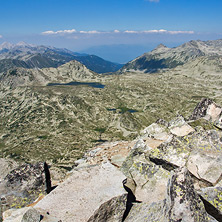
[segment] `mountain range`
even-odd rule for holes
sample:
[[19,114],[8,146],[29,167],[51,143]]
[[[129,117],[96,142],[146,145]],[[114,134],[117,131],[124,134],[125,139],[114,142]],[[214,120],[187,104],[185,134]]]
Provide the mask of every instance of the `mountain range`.
[[53,67],[55,68],[72,60],[78,61],[87,66],[86,67],[95,72],[99,73],[114,72],[121,68],[122,66],[121,64],[113,63],[105,60],[99,57],[94,55],[82,54],[71,51],[67,49],[61,49],[48,46],[38,46],[21,42],[14,44],[5,42],[0,45],[0,73],[4,72],[11,68],[17,67],[30,68],[46,68]]
[[177,47],[173,48],[169,48],[161,44],[156,48],[150,52],[144,54],[129,62],[121,68],[120,72],[126,72],[137,71],[146,73],[150,73],[157,72],[158,70],[175,68],[180,65],[183,65],[198,58],[203,57],[222,57],[222,40],[203,41],[199,40],[195,41],[193,40],[183,44]]

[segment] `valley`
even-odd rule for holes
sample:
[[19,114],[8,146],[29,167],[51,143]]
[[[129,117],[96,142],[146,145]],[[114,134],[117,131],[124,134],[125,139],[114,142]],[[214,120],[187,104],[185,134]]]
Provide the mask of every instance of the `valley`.
[[[129,140],[134,139],[140,132],[146,126],[160,118],[168,120],[174,116],[181,114],[187,118],[199,100],[203,97],[208,97],[219,103],[222,103],[221,94],[221,82],[219,77],[222,73],[218,70],[214,60],[212,60],[213,64],[209,66],[207,71],[201,71],[200,61],[195,62],[166,71],[162,71],[154,74],[147,74],[135,72],[130,72],[120,75],[97,76],[96,81],[106,86],[103,88],[94,88],[86,85],[68,86],[61,85],[53,86],[40,85],[18,86],[11,90],[1,89],[0,111],[1,121],[0,131],[1,157],[10,157],[23,162],[42,161],[46,161],[57,166],[72,167],[74,161],[82,156],[84,152],[99,142],[99,133],[95,128],[105,128],[101,136],[103,141]],[[129,112],[128,109],[136,110],[138,112]],[[94,78],[91,81],[95,82]]]
[[[28,69],[16,67],[3,72],[0,76],[1,85],[0,98],[0,154],[2,158],[12,158],[21,162],[46,161],[50,164],[63,167],[72,167],[75,160],[81,157],[86,151],[102,141],[130,140],[135,139],[143,128],[160,118],[168,120],[177,115],[183,115],[186,119],[202,97],[212,98],[217,103],[222,103],[221,91],[222,83],[220,79],[221,73],[221,54],[220,50],[221,40],[209,42],[192,41],[176,48],[169,49],[162,45],[159,46],[151,52],[143,55],[130,62],[119,71],[111,75],[99,74],[91,71],[80,63],[74,60],[56,68]],[[165,58],[177,65],[173,67],[160,67],[154,72],[143,71],[136,64],[144,55],[148,59],[152,54],[158,63],[159,58]],[[143,65],[149,64],[149,69],[152,64],[147,60]],[[183,61],[181,66],[182,59],[190,55],[189,59]],[[78,83],[70,85],[73,81]],[[135,68],[131,67],[134,63]]]

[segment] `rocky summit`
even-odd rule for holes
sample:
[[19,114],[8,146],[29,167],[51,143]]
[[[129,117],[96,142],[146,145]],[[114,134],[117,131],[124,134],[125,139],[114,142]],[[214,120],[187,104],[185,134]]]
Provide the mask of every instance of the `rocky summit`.
[[[209,99],[202,99],[187,119],[179,115],[168,121],[160,119],[145,128],[137,138],[131,142],[121,141],[113,143],[103,143],[85,153],[84,157],[75,161],[75,166],[58,186],[43,197],[28,206],[17,210],[9,209],[3,213],[3,221],[25,221],[74,222],[99,222],[103,221],[114,222],[180,222],[222,222],[222,129],[221,125],[222,113],[222,107]],[[13,179],[17,174],[24,178],[22,171],[28,172],[32,168],[29,174],[33,176],[37,165],[23,166],[19,174],[15,169],[11,171],[5,168],[5,177],[3,178],[10,186],[21,187],[21,182],[15,185]],[[36,178],[41,178],[41,174],[36,173]],[[16,168],[12,163],[8,163],[12,168]]]

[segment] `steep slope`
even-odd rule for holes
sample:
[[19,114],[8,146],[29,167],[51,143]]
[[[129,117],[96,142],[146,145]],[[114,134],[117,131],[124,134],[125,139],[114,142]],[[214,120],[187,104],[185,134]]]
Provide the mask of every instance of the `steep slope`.
[[133,60],[128,63],[120,70],[121,72],[132,71],[140,71],[149,73],[156,72],[157,70],[174,68],[180,65],[182,65],[199,57],[206,56],[222,56],[222,40],[209,41],[203,42],[205,41],[196,40],[198,41],[191,41],[175,48],[168,48],[162,44],[152,51],[144,54],[141,56]]
[[85,81],[89,80],[90,81],[94,80],[95,81],[98,75],[90,70],[88,69],[83,65],[77,61],[73,60],[73,61],[67,63],[57,68],[32,69],[17,68],[13,69],[9,69],[9,70],[5,72],[0,76],[1,88],[8,87],[14,88],[18,86],[29,86],[34,85],[43,86],[53,82],[56,83],[65,83],[73,81]]
[[76,60],[80,62],[93,71],[99,73],[112,72],[116,71],[121,68],[121,65],[104,60],[102,58],[92,55],[82,54],[76,53],[66,49],[62,49],[46,46],[38,46],[32,45],[22,42],[15,45],[8,43],[3,43],[0,47],[0,73],[4,71],[9,67],[14,68],[12,67],[35,68],[40,68],[57,67],[68,62],[72,60]]

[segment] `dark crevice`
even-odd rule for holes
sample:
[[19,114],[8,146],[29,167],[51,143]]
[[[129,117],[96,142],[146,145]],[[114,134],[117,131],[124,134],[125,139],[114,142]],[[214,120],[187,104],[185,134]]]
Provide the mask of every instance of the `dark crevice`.
[[210,203],[200,195],[199,196],[203,203],[205,208],[206,212],[218,221],[221,222],[222,220],[222,216],[221,212]]
[[133,205],[133,203],[141,203],[141,201],[137,201],[135,196],[130,188],[126,186],[125,185],[127,181],[127,179],[126,179],[122,181],[124,189],[127,191],[127,194],[128,192],[127,197],[126,208],[123,215],[122,222],[124,222],[124,221],[128,215]]
[[157,165],[158,165],[162,166],[165,170],[169,171],[174,170],[178,168],[179,167],[167,161],[162,159],[149,157],[150,161]]
[[48,164],[45,162],[44,163],[44,168],[45,178],[46,192],[48,194],[58,186],[52,186],[51,183],[51,178]]

